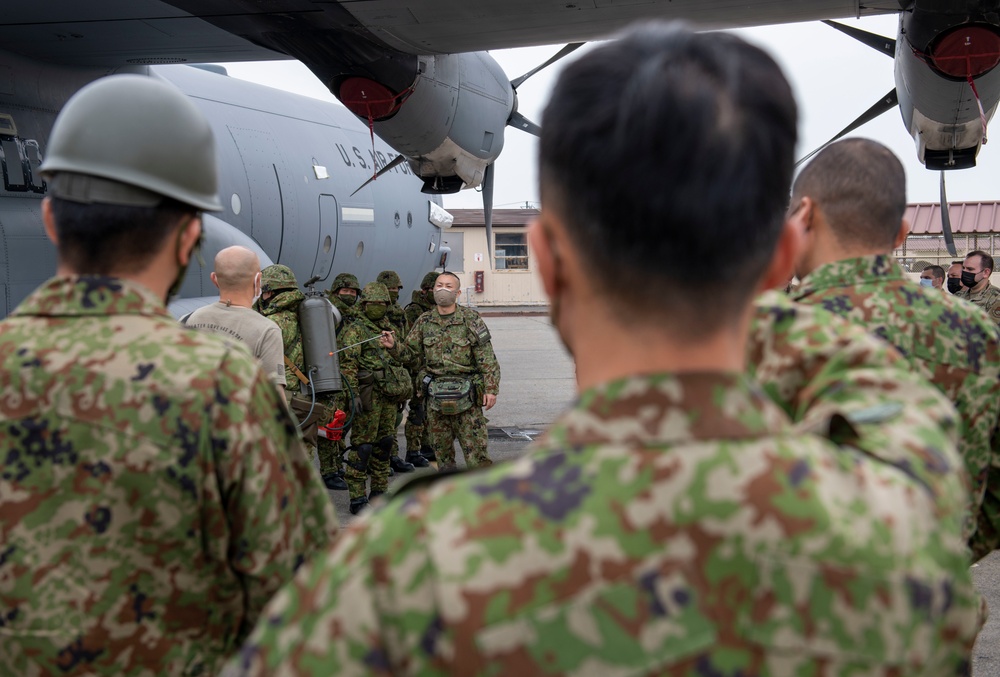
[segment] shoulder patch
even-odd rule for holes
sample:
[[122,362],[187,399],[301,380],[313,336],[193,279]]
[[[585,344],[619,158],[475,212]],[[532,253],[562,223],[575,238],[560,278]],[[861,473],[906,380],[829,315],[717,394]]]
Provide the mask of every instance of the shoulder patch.
[[479,343],[485,343],[491,341],[491,335],[487,326],[480,316],[477,315],[472,322],[470,327],[476,336]]

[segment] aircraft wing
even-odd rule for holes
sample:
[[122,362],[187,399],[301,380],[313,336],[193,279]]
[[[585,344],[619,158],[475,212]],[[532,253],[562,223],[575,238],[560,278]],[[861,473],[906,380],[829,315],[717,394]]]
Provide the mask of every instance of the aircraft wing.
[[69,65],[107,66],[282,59],[289,45],[312,41],[333,52],[343,49],[357,50],[358,42],[340,40],[347,34],[409,54],[467,52],[594,39],[641,19],[684,19],[706,27],[737,27],[847,17],[899,11],[901,0],[609,0],[86,0],[40,0],[36,2],[7,3],[0,18],[0,43],[7,50],[35,59]]

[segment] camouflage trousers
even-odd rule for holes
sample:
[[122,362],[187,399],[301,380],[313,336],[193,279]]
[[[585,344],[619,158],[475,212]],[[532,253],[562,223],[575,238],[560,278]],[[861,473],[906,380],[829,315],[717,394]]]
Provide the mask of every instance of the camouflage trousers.
[[[343,439],[339,441],[328,440],[320,435],[317,442],[317,450],[319,459],[321,476],[338,472],[343,470],[343,459],[346,448]],[[336,409],[343,409],[344,397],[342,393],[325,393],[318,396],[317,401],[317,407],[322,403],[324,411],[318,425],[322,426],[332,422]]]
[[415,408],[419,407],[423,408],[425,400],[421,400],[411,399],[409,403],[409,412],[404,427],[407,454],[414,454],[419,452],[423,445],[431,446],[428,433],[426,411],[422,417],[422,422],[419,424],[414,423],[411,419],[414,415]]
[[438,459],[438,470],[455,468],[455,453],[454,442],[457,438],[469,467],[487,466],[492,464],[487,449],[487,438],[486,419],[480,406],[475,406],[458,415],[445,415],[428,407],[427,416],[427,435]]
[[388,489],[389,456],[392,452],[392,444],[395,437],[395,425],[398,406],[394,403],[387,400],[377,391],[372,396],[372,411],[356,413],[351,430],[351,445],[347,452],[345,467],[345,477],[351,499],[360,498],[366,496],[365,488],[366,480],[371,477],[371,493],[383,493]]

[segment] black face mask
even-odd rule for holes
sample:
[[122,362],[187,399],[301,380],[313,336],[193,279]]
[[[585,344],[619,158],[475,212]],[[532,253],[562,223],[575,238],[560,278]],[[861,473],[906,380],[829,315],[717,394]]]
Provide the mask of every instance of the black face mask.
[[950,293],[954,294],[962,289],[962,280],[959,278],[949,278],[947,281],[947,288]]
[[977,283],[976,277],[976,273],[972,273],[964,270],[961,274],[961,283],[966,287],[970,288],[974,287]]

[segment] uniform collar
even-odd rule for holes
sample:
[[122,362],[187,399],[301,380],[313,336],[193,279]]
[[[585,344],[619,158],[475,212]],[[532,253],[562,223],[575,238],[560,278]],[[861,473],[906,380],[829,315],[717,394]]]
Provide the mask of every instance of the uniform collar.
[[12,316],[85,316],[108,315],[135,315],[172,317],[161,299],[146,287],[125,279],[106,276],[78,275],[53,277],[25,299],[12,314]]
[[743,375],[731,373],[694,372],[679,374],[656,374],[631,377],[606,383],[583,392],[574,407],[555,422],[545,437],[550,444],[569,447],[593,444],[620,444],[632,446],[653,446],[674,445],[698,440],[749,439],[774,435],[790,429],[791,423],[782,411]]
[[800,287],[794,294],[797,299],[827,288],[853,286],[863,283],[878,282],[885,282],[889,280],[904,279],[902,270],[892,255],[879,254],[847,259],[821,265],[805,277]]

